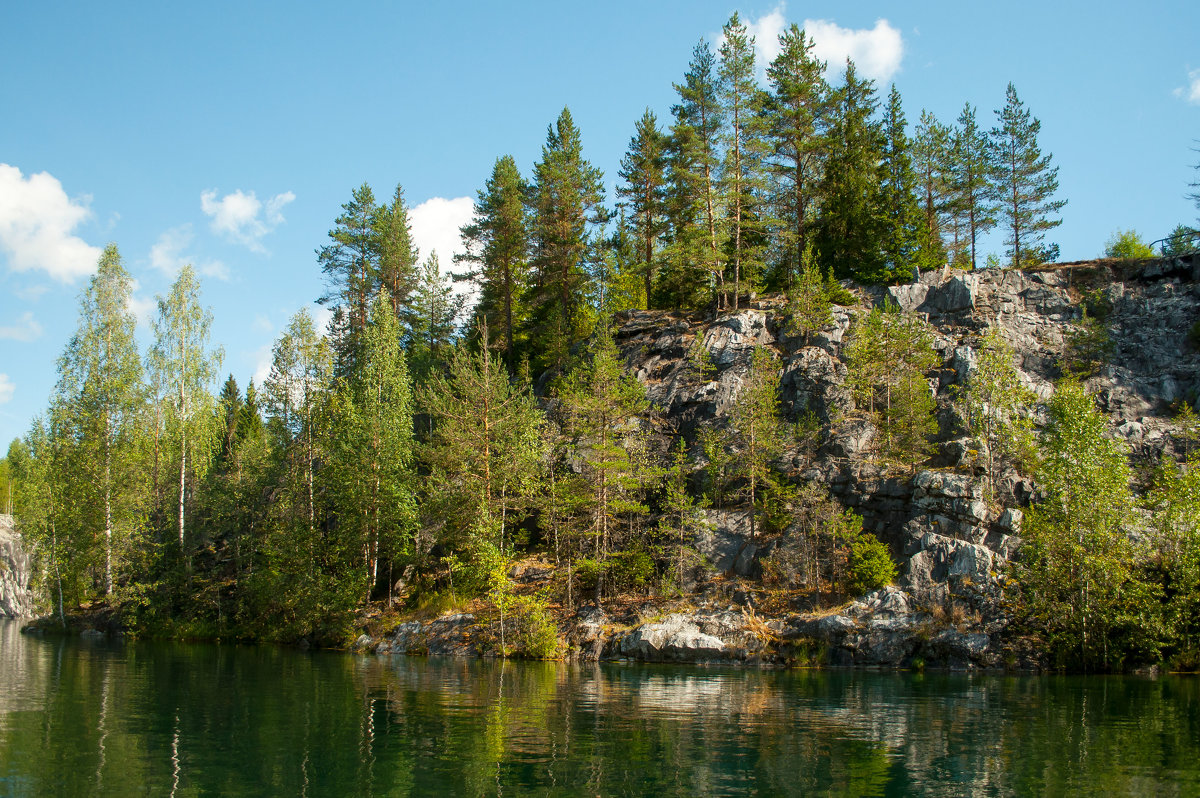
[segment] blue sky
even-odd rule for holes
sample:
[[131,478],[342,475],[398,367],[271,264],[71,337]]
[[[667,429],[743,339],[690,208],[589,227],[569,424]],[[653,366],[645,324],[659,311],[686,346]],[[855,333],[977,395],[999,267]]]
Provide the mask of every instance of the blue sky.
[[[696,41],[715,38],[734,9],[754,28],[764,55],[784,23],[806,24],[831,64],[851,54],[884,93],[896,82],[911,124],[924,107],[950,122],[969,101],[989,128],[1009,80],[1042,125],[1041,144],[1059,167],[1064,222],[1053,235],[1067,260],[1096,256],[1113,230],[1133,227],[1152,240],[1199,213],[1184,197],[1200,147],[1200,4],[1030,3],[781,3],[642,2],[630,3],[150,3],[5,3],[0,15],[0,447],[26,430],[54,387],[56,360],[76,324],[77,299],[102,245],[115,241],[137,283],[135,309],[148,320],[156,294],[165,293],[180,263],[191,262],[205,275],[205,298],[215,314],[214,339],[225,350],[225,367],[242,383],[265,370],[271,344],[292,313],[320,295],[322,285],[314,254],[353,188],[368,181],[382,198],[403,184],[423,255],[435,247],[446,264],[471,201],[499,155],[512,154],[526,173],[538,157],[547,126],[567,104],[582,132],[585,154],[605,173],[610,189],[636,120],[647,105],[665,121]],[[1002,249],[998,237],[983,248]]]

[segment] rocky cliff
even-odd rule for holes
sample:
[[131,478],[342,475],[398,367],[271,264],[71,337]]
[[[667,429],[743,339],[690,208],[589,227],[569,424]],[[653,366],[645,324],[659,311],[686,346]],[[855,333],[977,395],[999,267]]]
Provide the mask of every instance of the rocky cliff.
[[[670,661],[783,661],[819,649],[821,660],[835,664],[905,665],[917,662],[963,666],[1037,665],[1038,654],[1011,640],[1002,598],[1004,566],[1019,548],[1022,510],[1033,498],[1034,486],[1014,471],[1005,475],[994,502],[985,503],[976,443],[966,438],[953,399],[974,368],[979,341],[989,328],[996,328],[1016,353],[1022,381],[1043,401],[1052,395],[1067,342],[1086,305],[1101,313],[1113,345],[1107,363],[1086,382],[1137,464],[1153,462],[1179,445],[1172,417],[1182,402],[1195,403],[1200,393],[1200,361],[1192,328],[1200,318],[1200,261],[1193,257],[1173,260],[1085,262],[1025,271],[935,272],[905,286],[854,289],[857,305],[834,308],[834,323],[805,341],[787,333],[781,299],[764,298],[739,311],[710,317],[655,311],[628,312],[619,317],[615,338],[630,371],[643,383],[657,413],[651,427],[665,448],[676,433],[693,442],[703,426],[724,424],[746,378],[755,347],[770,347],[779,358],[782,410],[791,420],[810,414],[822,425],[816,449],[790,454],[778,466],[796,482],[822,483],[839,502],[863,515],[864,527],[886,543],[900,566],[899,583],[834,609],[767,613],[756,607],[752,586],[765,556],[784,538],[751,540],[745,511],[712,512],[695,544],[722,578],[695,585],[692,605],[681,609],[649,605],[612,614],[591,606],[570,621],[569,640],[583,657]],[[875,429],[855,412],[848,387],[845,345],[856,320],[884,301],[925,317],[935,332],[940,365],[928,374],[938,404],[938,453],[915,473],[884,467],[870,456]],[[359,645],[383,652],[479,650],[473,616],[457,615],[452,622],[410,623],[381,640],[363,639]],[[712,366],[701,375],[694,357],[701,346]]]
[[33,616],[33,596],[30,587],[30,579],[32,572],[32,558],[23,545],[21,537],[15,530],[12,516],[0,514],[0,616],[18,619]]

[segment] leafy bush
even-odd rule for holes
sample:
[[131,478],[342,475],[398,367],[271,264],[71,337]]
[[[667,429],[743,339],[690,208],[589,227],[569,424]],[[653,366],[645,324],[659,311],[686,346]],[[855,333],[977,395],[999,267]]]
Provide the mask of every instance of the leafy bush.
[[511,640],[517,654],[532,658],[547,659],[556,657],[559,652],[558,629],[544,599],[533,596],[513,596],[509,602]]
[[1106,243],[1104,253],[1107,258],[1155,258],[1154,250],[1144,242],[1135,230],[1119,230],[1112,235]]
[[897,569],[886,547],[882,542],[872,535],[861,532],[850,544],[848,571],[848,588],[851,594],[863,594],[883,587],[891,583],[897,577]]

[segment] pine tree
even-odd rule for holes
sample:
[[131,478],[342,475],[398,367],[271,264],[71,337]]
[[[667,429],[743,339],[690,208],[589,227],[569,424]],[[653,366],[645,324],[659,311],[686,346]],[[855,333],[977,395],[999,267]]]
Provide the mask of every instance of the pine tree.
[[617,189],[618,196],[625,198],[630,204],[632,228],[638,244],[638,270],[642,276],[645,293],[646,307],[649,307],[658,270],[658,252],[661,239],[665,231],[665,201],[666,137],[658,127],[655,115],[648,108],[636,125],[635,134],[622,161],[619,175],[623,182]]
[[952,188],[953,174],[951,131],[930,112],[923,110],[918,124],[915,129],[911,149],[913,168],[916,176],[920,207],[925,219],[925,226],[929,247],[934,250],[939,262],[956,261],[965,244],[959,233],[959,227],[951,213],[953,202]]
[[469,264],[470,270],[454,277],[475,283],[480,293],[475,312],[494,338],[484,343],[493,347],[502,336],[505,361],[511,373],[516,369],[515,332],[524,316],[523,294],[528,272],[529,247],[525,201],[529,189],[511,156],[504,156],[496,161],[491,175],[475,201],[473,220],[461,230],[466,253],[455,256],[455,262]]
[[409,350],[414,372],[419,377],[424,377],[435,364],[441,361],[453,338],[463,303],[462,297],[455,295],[449,277],[441,273],[437,253],[432,251],[422,267],[419,281],[413,300],[413,321],[409,342]]
[[771,146],[771,171],[779,187],[776,196],[777,214],[782,223],[778,234],[782,251],[781,276],[776,282],[782,287],[790,286],[799,273],[817,201],[816,189],[820,178],[825,145],[822,133],[830,89],[823,76],[825,63],[814,58],[811,52],[815,44],[798,26],[794,25],[779,37],[780,52],[766,70],[772,91],[765,109],[768,140]]
[[150,369],[157,374],[156,381],[165,387],[165,395],[169,402],[168,429],[175,441],[178,463],[177,525],[180,553],[190,571],[190,552],[185,535],[185,517],[188,476],[195,481],[201,478],[209,466],[219,432],[214,427],[214,403],[208,387],[215,378],[223,357],[222,349],[209,349],[209,335],[213,313],[200,305],[200,286],[190,265],[184,265],[167,296],[158,298],[158,314],[153,324],[155,340],[150,355]]
[[[372,302],[368,327],[364,330],[361,362],[341,399],[334,438],[332,475],[335,479],[340,519],[338,530],[344,555],[344,576],[350,584],[367,584],[368,594],[378,585],[381,559],[389,564],[411,553],[411,534],[416,517],[411,471],[413,459],[413,409],[410,379],[402,346],[401,331],[390,298],[384,289]],[[360,555],[361,571],[350,565]],[[392,580],[388,579],[390,602]]]
[[[933,408],[921,399],[923,375],[940,362],[932,345],[932,334],[926,323],[913,314],[901,312],[898,306],[890,302],[872,309],[866,318],[858,320],[846,349],[849,370],[847,381],[858,403],[866,403],[868,412],[882,432],[883,453],[913,464],[920,458],[924,438],[937,430],[930,413]],[[929,393],[928,383],[924,383],[923,392]]]
[[[648,511],[644,501],[649,481],[645,475],[644,436],[640,434],[638,418],[648,407],[644,389],[634,376],[625,373],[616,347],[609,335],[600,335],[589,362],[583,363],[567,375],[559,394],[565,418],[565,429],[573,444],[573,457],[581,466],[580,479],[574,481],[574,494],[566,501],[573,511],[572,523],[577,541],[591,540],[593,560],[602,568],[617,542],[622,519],[628,522],[643,518]],[[602,595],[604,581],[602,571],[597,577],[596,596]]]
[[878,165],[883,161],[884,141],[880,125],[873,117],[878,103],[872,80],[860,79],[852,61],[848,60],[843,85],[833,91],[828,132],[829,153],[820,190],[823,201],[815,245],[823,260],[839,278],[851,278],[864,282],[884,282],[890,276],[882,255],[882,230]]
[[374,254],[377,259],[377,279],[369,283],[369,290],[373,294],[380,288],[385,289],[390,297],[394,313],[401,323],[402,330],[411,330],[414,322],[412,309],[413,297],[420,279],[418,264],[419,254],[411,235],[411,227],[402,187],[398,185],[395,190],[391,204],[380,205],[376,208],[371,222]]
[[729,428],[736,453],[733,461],[735,473],[745,480],[745,494],[749,502],[751,514],[750,530],[752,539],[756,538],[761,507],[766,490],[775,480],[773,465],[782,454],[786,441],[784,429],[779,413],[779,369],[773,354],[762,346],[754,350],[750,371],[734,404],[730,415]]
[[810,242],[803,253],[798,277],[787,292],[788,303],[786,309],[789,333],[801,336],[806,345],[814,334],[833,322],[832,305],[824,278],[817,267],[815,255]]
[[735,12],[723,29],[723,40],[719,49],[718,93],[728,125],[725,132],[724,156],[720,170],[721,194],[726,211],[728,228],[728,249],[733,309],[737,310],[740,293],[753,289],[762,267],[766,227],[759,207],[763,186],[762,163],[765,152],[761,111],[763,96],[757,85],[755,71],[754,39]]
[[[327,281],[327,290],[318,301],[343,312],[343,324],[335,341],[341,374],[352,372],[359,333],[367,324],[369,302],[379,282],[379,239],[380,213],[371,187],[365,183],[353,191],[351,199],[342,206],[342,212],[335,221],[335,226],[329,233],[330,243],[317,250],[318,261]],[[399,237],[389,237],[389,246],[396,245],[390,254],[397,259],[391,265],[397,267],[405,255]],[[388,209],[389,222],[399,222],[398,217]]]
[[683,83],[674,85],[681,101],[671,108],[676,121],[672,129],[672,162],[670,170],[672,189],[680,206],[674,217],[687,225],[675,224],[674,246],[682,257],[694,256],[708,273],[709,290],[714,290],[720,307],[724,307],[724,265],[721,252],[724,233],[720,226],[717,182],[720,135],[723,123],[723,111],[718,98],[714,56],[704,40],[696,45]]
[[884,121],[884,155],[881,165],[881,206],[883,226],[882,250],[890,282],[906,282],[910,280],[914,270],[930,270],[940,263],[939,247],[935,247],[928,233],[927,222],[921,212],[916,191],[917,177],[913,169],[905,118],[898,89],[892,84]]
[[1050,167],[1051,154],[1043,156],[1037,142],[1041,122],[1032,116],[1018,97],[1012,83],[1007,86],[1005,107],[995,111],[999,125],[991,130],[991,192],[1002,213],[1006,229],[1006,241],[1012,265],[1017,268],[1043,259],[1042,244],[1045,232],[1061,224],[1061,219],[1050,219],[1066,205],[1066,200],[1052,199],[1058,189],[1057,167]]
[[502,363],[485,347],[473,354],[460,344],[451,355],[446,374],[435,372],[420,392],[419,405],[433,420],[432,433],[421,454],[430,472],[431,510],[447,524],[441,541],[452,547],[480,540],[490,542],[502,553],[510,550],[511,536],[532,509],[539,487],[543,416],[527,387],[514,385]]
[[593,255],[594,240],[590,229],[604,222],[602,173],[583,158],[580,134],[568,109],[564,108],[555,124],[549,127],[541,159],[534,167],[534,180],[531,195],[531,236],[533,243],[534,297],[534,326],[548,342],[544,365],[563,366],[569,346],[584,333],[583,299],[589,293],[587,262]]
[[953,133],[953,173],[954,213],[964,231],[969,243],[971,269],[978,268],[977,238],[996,225],[996,209],[989,181],[992,170],[992,154],[985,133],[979,129],[975,116],[975,110],[968,102],[958,118],[958,126]]
[[84,525],[104,540],[104,595],[112,595],[114,583],[115,534],[121,533],[119,544],[129,544],[139,503],[135,457],[143,391],[141,365],[135,339],[135,320],[128,307],[132,291],[132,279],[123,267],[117,247],[110,243],[103,251],[97,270],[80,300],[79,326],[58,362],[59,379],[54,399],[65,427],[63,431],[76,441],[79,472],[74,492]]

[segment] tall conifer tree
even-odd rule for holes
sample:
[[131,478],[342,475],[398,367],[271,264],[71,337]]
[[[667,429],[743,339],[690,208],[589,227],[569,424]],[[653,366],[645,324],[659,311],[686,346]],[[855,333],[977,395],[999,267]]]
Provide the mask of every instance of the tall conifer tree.
[[826,65],[811,54],[815,43],[798,26],[794,25],[779,37],[780,53],[769,66],[767,72],[772,91],[766,107],[767,134],[771,147],[771,169],[777,183],[776,202],[781,223],[779,231],[782,255],[780,287],[790,286],[799,273],[817,200],[816,188],[820,177],[824,150],[822,131],[830,89],[822,76]]
[[484,188],[478,192],[472,221],[461,230],[466,253],[455,256],[455,262],[469,264],[469,270],[455,277],[472,282],[478,288],[479,298],[475,313],[489,332],[488,346],[496,346],[502,339],[505,362],[511,373],[516,369],[515,332],[524,315],[524,292],[528,271],[529,245],[525,201],[528,190],[512,156],[498,158]]
[[631,226],[637,241],[637,269],[642,275],[647,307],[649,307],[658,270],[658,252],[660,241],[665,229],[665,196],[666,138],[658,126],[656,116],[648,108],[636,125],[635,134],[622,161],[619,174],[623,182],[617,189],[617,195],[630,202]]
[[1032,116],[1017,95],[1015,87],[1011,83],[1007,86],[1005,107],[995,111],[999,125],[991,130],[991,191],[1005,222],[1006,238],[1012,265],[1018,267],[1043,259],[1042,244],[1045,232],[1061,224],[1061,219],[1049,218],[1061,210],[1067,201],[1052,199],[1058,190],[1057,167],[1051,167],[1051,154],[1043,156],[1037,142],[1041,122]]
[[718,88],[726,122],[724,156],[720,169],[721,185],[728,226],[729,277],[732,281],[732,307],[737,310],[739,293],[752,289],[762,267],[766,227],[759,204],[763,189],[762,163],[765,152],[761,111],[763,95],[756,83],[754,40],[735,12],[723,29],[724,38],[719,51]]
[[606,220],[602,174],[583,157],[581,137],[568,109],[564,108],[556,122],[549,127],[541,159],[535,166],[531,202],[531,228],[533,247],[534,291],[534,325],[549,342],[544,365],[563,366],[569,346],[583,333],[583,300],[588,294],[588,261],[593,255],[594,238],[591,230]]
[[683,83],[674,85],[680,101],[671,108],[676,121],[672,129],[672,161],[670,173],[677,204],[682,205],[675,214],[674,247],[693,256],[702,263],[721,306],[724,300],[722,243],[724,236],[721,225],[717,182],[723,111],[718,98],[714,55],[702,39],[696,46]]
[[978,126],[974,109],[968,102],[958,118],[958,126],[953,133],[954,197],[954,211],[964,230],[970,249],[970,262],[972,270],[978,267],[977,241],[979,236],[994,227],[996,209],[989,181],[993,170],[991,164],[991,152],[986,135]]
[[838,277],[848,277],[867,282],[886,281],[890,275],[882,256],[882,228],[880,202],[879,165],[883,159],[884,140],[880,126],[874,115],[878,102],[872,81],[859,77],[854,62],[848,59],[843,84],[834,91],[831,105],[829,129],[829,155],[821,186],[823,202],[816,246],[820,256]]

